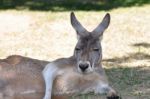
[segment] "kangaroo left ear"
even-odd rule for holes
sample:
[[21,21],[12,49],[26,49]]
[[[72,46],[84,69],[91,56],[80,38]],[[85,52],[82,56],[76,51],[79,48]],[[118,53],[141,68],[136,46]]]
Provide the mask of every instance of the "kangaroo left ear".
[[70,15],[71,23],[73,27],[76,31],[78,36],[82,37],[86,36],[88,32],[87,31],[80,23],[77,19],[74,13],[72,11]]
[[110,15],[111,14],[107,13],[100,24],[91,32],[93,32],[93,36],[98,37],[102,36],[104,31],[106,30],[110,23]]

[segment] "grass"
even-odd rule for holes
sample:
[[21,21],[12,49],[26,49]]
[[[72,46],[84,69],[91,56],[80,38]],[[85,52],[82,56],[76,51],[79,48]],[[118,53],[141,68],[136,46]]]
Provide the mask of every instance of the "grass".
[[148,0],[116,0],[52,0],[54,1],[48,0],[0,0],[0,9],[15,9],[20,10],[25,9],[32,10],[49,11],[63,11],[78,10],[87,11],[92,10],[96,11],[103,10],[108,10],[121,7],[126,7],[137,6],[141,6],[145,4],[150,4],[150,1]]
[[[108,11],[111,15],[111,23],[109,27],[105,33],[104,32],[104,37],[102,42],[103,50],[103,64],[111,84],[121,95],[125,99],[149,99],[150,89],[150,33],[149,35],[150,27],[150,11],[147,9],[150,9],[150,5],[145,5],[140,7],[138,6],[124,8],[120,8],[114,9]],[[76,43],[76,36],[75,32],[71,26],[69,17],[70,11],[61,12],[45,11],[38,11],[18,10],[13,10],[1,10],[0,13],[0,58],[4,58],[10,55],[15,54],[21,55],[34,58],[51,61],[57,58],[70,56],[73,52],[74,47]],[[76,15],[83,25],[90,31],[96,27],[99,23],[107,11],[75,11]],[[88,99],[87,96],[92,98],[93,97],[100,97],[93,95],[90,94],[86,95],[81,95],[77,97],[84,98]]]

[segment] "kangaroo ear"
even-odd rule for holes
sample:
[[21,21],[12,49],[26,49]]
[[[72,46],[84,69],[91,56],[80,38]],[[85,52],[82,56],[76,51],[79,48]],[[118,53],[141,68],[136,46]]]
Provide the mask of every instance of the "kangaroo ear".
[[71,23],[73,27],[76,31],[78,35],[78,36],[82,36],[82,37],[86,35],[87,30],[83,27],[77,19],[74,13],[72,11],[70,15]]
[[97,37],[98,37],[102,36],[104,31],[105,31],[105,28],[106,30],[109,25],[110,21],[110,15],[111,14],[107,13],[100,24],[92,31],[94,36]]

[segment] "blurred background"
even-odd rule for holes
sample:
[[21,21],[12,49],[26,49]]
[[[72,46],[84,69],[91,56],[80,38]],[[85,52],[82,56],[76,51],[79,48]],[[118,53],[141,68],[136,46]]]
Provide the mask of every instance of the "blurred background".
[[150,0],[0,0],[0,58],[4,58],[10,55],[20,55],[24,56],[38,59],[51,61],[58,58],[72,56],[74,48],[77,41],[75,32],[71,26],[70,21],[70,12],[74,11],[77,17],[83,25],[87,30],[91,31],[99,24],[106,13],[111,13],[111,22],[109,28],[105,31],[104,36],[102,41],[103,51],[103,65],[105,69],[112,86],[125,98],[122,99],[150,99]]

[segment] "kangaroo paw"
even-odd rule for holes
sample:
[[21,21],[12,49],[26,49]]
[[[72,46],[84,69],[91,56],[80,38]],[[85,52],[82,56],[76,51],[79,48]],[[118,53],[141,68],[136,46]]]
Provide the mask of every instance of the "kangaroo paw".
[[121,97],[117,96],[107,96],[107,99],[121,99]]

